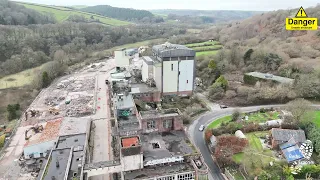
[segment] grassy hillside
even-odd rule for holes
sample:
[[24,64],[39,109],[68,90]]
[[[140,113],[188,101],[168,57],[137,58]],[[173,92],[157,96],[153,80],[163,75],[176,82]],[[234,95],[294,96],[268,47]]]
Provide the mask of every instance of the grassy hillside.
[[48,13],[53,15],[59,23],[67,20],[69,16],[74,15],[83,16],[88,19],[90,19],[92,16],[94,19],[98,19],[101,23],[108,25],[115,26],[127,25],[131,23],[124,21],[123,21],[95,14],[79,11],[78,10],[66,7],[55,6],[51,6],[36,4],[27,3],[17,2],[17,3],[26,7],[27,8],[33,9],[39,12],[46,14]]
[[89,6],[83,5],[74,5],[69,7],[72,7],[70,8],[80,9],[88,7]]
[[144,18],[152,18],[154,15],[150,12],[146,10],[139,10],[135,9],[123,8],[114,7],[107,5],[99,5],[95,6],[92,6],[81,9],[83,11],[98,14],[105,16],[123,20],[136,20],[134,19],[140,20]]

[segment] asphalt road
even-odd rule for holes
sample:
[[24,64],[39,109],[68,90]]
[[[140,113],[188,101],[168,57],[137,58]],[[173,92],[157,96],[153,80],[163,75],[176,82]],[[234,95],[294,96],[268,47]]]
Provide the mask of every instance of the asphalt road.
[[196,146],[197,146],[201,153],[209,169],[211,176],[210,180],[211,179],[216,180],[224,180],[224,179],[218,167],[215,162],[214,162],[210,152],[204,140],[204,131],[200,133],[199,129],[200,125],[207,125],[211,123],[213,121],[221,117],[228,116],[226,115],[231,115],[234,110],[238,109],[242,112],[249,112],[258,110],[262,108],[269,108],[273,107],[275,108],[280,107],[285,105],[264,105],[262,106],[241,107],[235,108],[231,108],[216,110],[212,112],[207,113],[203,115],[194,121],[190,126],[188,130],[190,136]]

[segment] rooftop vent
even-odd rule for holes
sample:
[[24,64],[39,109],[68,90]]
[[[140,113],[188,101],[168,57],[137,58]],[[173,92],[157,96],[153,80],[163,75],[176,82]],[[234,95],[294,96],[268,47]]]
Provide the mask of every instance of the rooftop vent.
[[163,44],[162,43],[163,48],[168,49],[172,48],[172,44],[168,42],[167,42]]

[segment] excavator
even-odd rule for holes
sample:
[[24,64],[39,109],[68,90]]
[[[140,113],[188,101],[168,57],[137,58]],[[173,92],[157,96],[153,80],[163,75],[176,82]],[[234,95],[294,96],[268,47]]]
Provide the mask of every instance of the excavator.
[[31,138],[31,135],[28,136],[28,132],[33,130],[35,132],[33,133],[38,133],[43,131],[43,126],[41,125],[34,125],[36,126],[32,127],[25,131],[25,140],[27,140]]
[[49,110],[50,114],[57,115],[59,114],[59,110],[53,107],[49,108]]

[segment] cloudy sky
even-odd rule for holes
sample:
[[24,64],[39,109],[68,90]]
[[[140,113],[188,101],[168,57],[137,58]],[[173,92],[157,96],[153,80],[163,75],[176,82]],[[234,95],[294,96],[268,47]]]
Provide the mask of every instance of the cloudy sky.
[[251,0],[102,0],[39,0],[17,0],[19,1],[36,3],[52,5],[62,5],[66,6],[75,5],[86,5],[90,6],[97,5],[109,5],[117,7],[122,7],[140,9],[188,9],[211,10],[255,10],[266,11],[282,9],[299,8],[300,6],[307,7],[314,6],[320,2],[319,0],[261,0],[257,1]]

